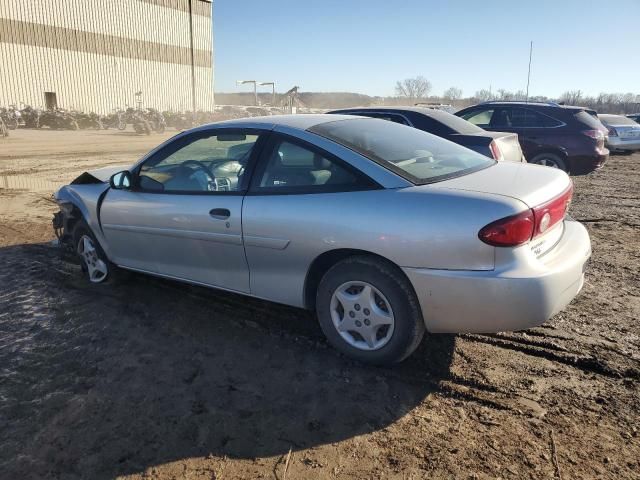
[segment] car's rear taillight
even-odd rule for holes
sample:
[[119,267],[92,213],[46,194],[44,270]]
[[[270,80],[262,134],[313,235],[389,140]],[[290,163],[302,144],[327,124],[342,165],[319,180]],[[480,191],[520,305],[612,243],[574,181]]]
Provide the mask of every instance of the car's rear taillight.
[[608,129],[608,136],[613,137],[617,137],[618,135],[616,128],[610,127]]
[[532,210],[528,210],[519,214],[498,220],[487,225],[481,229],[478,235],[483,242],[493,246],[502,247],[511,247],[521,245],[527,243],[531,238],[535,229],[535,218]]
[[571,184],[562,194],[548,202],[534,208],[533,209],[536,222],[536,227],[533,238],[544,233],[552,227],[564,219],[565,215],[568,210],[572,198],[573,190],[573,185]]
[[522,245],[541,235],[563,220],[569,207],[573,192],[573,188],[571,184],[568,189],[552,200],[516,215],[506,217],[491,223],[482,228],[478,235],[481,241],[490,245],[500,247],[513,247]]
[[604,138],[604,134],[601,130],[595,129],[593,130],[586,130],[582,131],[583,134],[591,138],[598,140],[600,140]]
[[494,159],[499,161],[503,159],[502,153],[499,148],[495,140],[492,140],[489,146],[491,152]]

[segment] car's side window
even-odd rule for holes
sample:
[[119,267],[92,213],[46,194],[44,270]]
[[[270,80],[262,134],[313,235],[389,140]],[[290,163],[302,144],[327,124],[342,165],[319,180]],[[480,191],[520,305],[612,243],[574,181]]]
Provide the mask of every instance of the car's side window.
[[516,128],[520,127],[525,128],[544,128],[556,126],[560,124],[558,121],[545,115],[539,114],[531,110],[523,108],[513,108],[511,112],[511,125]]
[[170,193],[203,193],[227,191],[238,191],[244,189],[243,174],[252,151],[259,137],[257,133],[248,134],[241,132],[223,132],[219,131],[201,132],[179,138],[142,164],[138,173],[137,188],[144,191]]
[[514,127],[512,121],[513,109],[509,107],[503,107],[496,109],[494,115],[493,113],[490,123],[491,128],[510,128]]
[[266,149],[265,156],[261,161],[262,165],[257,169],[251,190],[257,193],[317,193],[368,189],[377,187],[375,183],[363,174],[350,167],[336,158],[309,145],[283,137],[275,139],[270,147]]
[[463,115],[462,114],[462,118],[477,126],[482,127],[487,127],[491,124],[494,113],[494,109],[483,109],[481,110],[474,110]]
[[547,128],[561,125],[561,122],[547,116],[526,108],[514,107],[502,107],[497,109],[491,121],[491,128]]

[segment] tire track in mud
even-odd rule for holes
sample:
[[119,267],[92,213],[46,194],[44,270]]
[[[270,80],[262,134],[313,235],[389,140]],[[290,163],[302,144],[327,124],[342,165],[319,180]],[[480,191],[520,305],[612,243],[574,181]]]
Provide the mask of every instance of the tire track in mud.
[[618,368],[592,355],[585,355],[574,352],[562,346],[550,341],[539,341],[512,334],[464,334],[460,337],[473,342],[480,342],[501,348],[520,352],[532,356],[548,360],[579,369],[585,372],[594,373],[612,378],[619,378],[640,379],[640,368],[634,367]]

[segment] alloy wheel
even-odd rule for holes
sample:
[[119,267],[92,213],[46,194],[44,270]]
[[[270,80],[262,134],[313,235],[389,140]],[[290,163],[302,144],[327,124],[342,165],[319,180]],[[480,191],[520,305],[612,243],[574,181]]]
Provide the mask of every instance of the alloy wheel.
[[93,241],[88,235],[82,235],[78,242],[77,249],[77,253],[83,260],[87,269],[89,280],[93,283],[100,283],[107,277],[108,269],[106,262],[99,258],[99,256]]
[[384,346],[391,340],[395,325],[395,318],[389,301],[377,288],[367,282],[359,281],[352,281],[341,284],[334,292],[331,299],[330,312],[333,324],[337,331],[348,344],[358,349],[366,351],[378,350]]

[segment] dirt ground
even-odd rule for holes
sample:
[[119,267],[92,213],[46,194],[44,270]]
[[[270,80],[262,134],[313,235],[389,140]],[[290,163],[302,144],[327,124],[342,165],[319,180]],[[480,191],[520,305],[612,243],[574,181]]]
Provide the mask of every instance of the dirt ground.
[[574,179],[576,192],[570,214],[586,223],[592,238],[593,254],[583,291],[569,307],[544,326],[523,332],[488,335],[429,336],[413,357],[395,368],[366,368],[339,355],[326,344],[312,316],[301,310],[128,273],[113,285],[89,285],[82,280],[78,266],[51,245],[50,217],[56,207],[51,201],[52,190],[90,167],[132,163],[144,152],[173,133],[143,137],[117,132],[51,132],[17,131],[0,144],[0,479],[126,479],[339,478],[343,479],[502,478],[615,479],[640,477],[640,154],[613,157],[601,172]]

